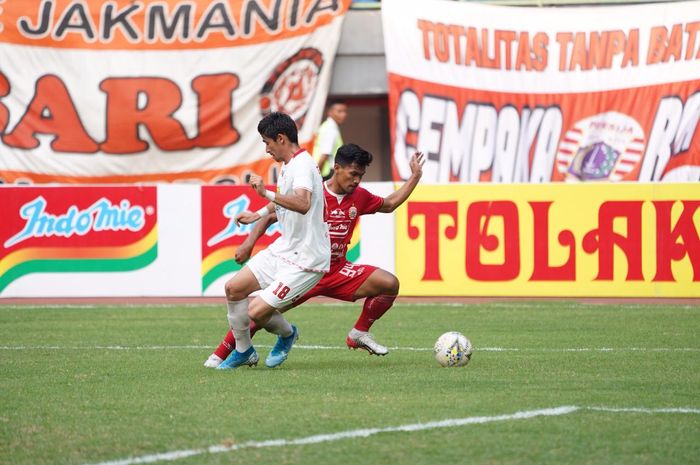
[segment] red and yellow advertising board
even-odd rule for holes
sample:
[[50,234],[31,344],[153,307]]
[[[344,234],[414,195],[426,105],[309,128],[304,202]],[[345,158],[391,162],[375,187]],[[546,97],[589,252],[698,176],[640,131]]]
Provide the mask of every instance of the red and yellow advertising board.
[[396,212],[396,269],[403,295],[424,296],[491,296],[700,297],[700,184],[658,184],[636,183],[617,185],[603,184],[496,185],[476,184],[419,186],[406,204]]
[[[131,271],[148,267],[158,257],[158,207],[156,187],[83,186],[79,187],[11,187],[0,190],[0,243],[0,293],[18,278],[34,273],[91,273]],[[51,295],[51,283],[46,283],[42,289],[37,288],[38,295]],[[80,288],[81,284],[78,280],[75,287]]]
[[[203,294],[217,280],[241,269],[242,265],[235,262],[234,257],[237,249],[247,237],[254,225],[235,225],[235,216],[245,210],[256,211],[270,202],[262,198],[249,186],[201,186],[201,255],[202,259],[201,270],[201,289]],[[279,235],[279,226],[275,223],[269,227],[265,234],[255,243],[251,256],[270,245]],[[223,295],[223,288],[216,288],[219,293]]]

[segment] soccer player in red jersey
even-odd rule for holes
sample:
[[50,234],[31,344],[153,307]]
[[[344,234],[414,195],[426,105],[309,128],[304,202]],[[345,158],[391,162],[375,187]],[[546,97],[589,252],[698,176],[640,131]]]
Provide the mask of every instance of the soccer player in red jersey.
[[[359,185],[373,157],[370,153],[355,144],[344,144],[336,153],[333,176],[323,184],[326,204],[325,220],[328,225],[331,243],[331,262],[330,269],[313,289],[280,312],[288,310],[315,296],[324,296],[346,301],[354,301],[365,298],[362,312],[347,336],[346,343],[349,348],[367,350],[371,355],[387,355],[388,348],[376,342],[369,330],[373,323],[391,308],[399,290],[399,281],[392,273],[372,265],[354,264],[346,259],[347,248],[360,215],[392,212],[407,200],[422,176],[423,154],[416,151],[409,163],[412,175],[400,188],[385,198],[374,195]],[[276,219],[273,213],[258,221],[250,234],[236,251],[235,260],[240,264],[249,258],[255,242]],[[207,360],[204,365],[211,368],[218,366],[235,348],[235,340],[230,330],[223,341]],[[251,322],[251,335],[258,330]]]

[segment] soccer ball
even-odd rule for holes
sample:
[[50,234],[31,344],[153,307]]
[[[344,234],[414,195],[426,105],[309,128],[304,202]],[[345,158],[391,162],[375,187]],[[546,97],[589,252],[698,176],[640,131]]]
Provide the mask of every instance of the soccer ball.
[[438,338],[434,346],[434,354],[435,358],[440,365],[444,367],[454,367],[463,366],[469,363],[472,355],[472,343],[462,334],[456,331],[452,331],[443,334]]

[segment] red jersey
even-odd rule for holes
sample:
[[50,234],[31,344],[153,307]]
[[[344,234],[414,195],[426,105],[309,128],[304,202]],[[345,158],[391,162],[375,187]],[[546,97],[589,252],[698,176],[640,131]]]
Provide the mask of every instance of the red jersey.
[[352,194],[339,195],[331,192],[324,182],[326,209],[326,215],[325,220],[328,225],[331,245],[331,255],[330,274],[346,262],[345,255],[355,227],[360,215],[376,213],[383,204],[383,198],[375,195],[360,186],[356,188]]

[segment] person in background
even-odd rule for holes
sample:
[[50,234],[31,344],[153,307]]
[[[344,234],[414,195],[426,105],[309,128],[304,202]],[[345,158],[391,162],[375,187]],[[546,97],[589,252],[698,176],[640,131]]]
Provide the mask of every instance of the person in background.
[[339,147],[343,145],[343,141],[339,126],[343,124],[347,116],[347,106],[344,101],[333,99],[328,101],[326,113],[327,118],[320,126],[316,136],[312,152],[313,157],[318,166],[324,181],[329,179],[333,172],[335,154]]

